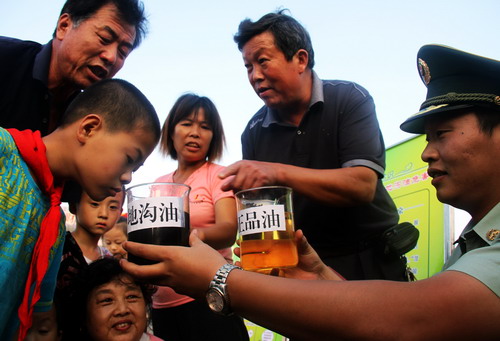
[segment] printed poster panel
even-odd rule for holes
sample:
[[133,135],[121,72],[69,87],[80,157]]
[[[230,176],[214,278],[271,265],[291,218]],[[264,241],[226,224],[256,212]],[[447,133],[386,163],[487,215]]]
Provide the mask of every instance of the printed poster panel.
[[445,251],[446,230],[450,227],[445,225],[445,205],[437,200],[436,192],[427,173],[427,164],[421,160],[421,154],[426,145],[425,136],[421,135],[386,149],[386,172],[383,182],[390,195],[393,199],[400,215],[400,222],[407,221],[414,224],[419,230],[420,236],[416,247],[406,254],[410,267],[418,279],[427,278],[440,271],[444,263]]
[[245,319],[244,322],[247,328],[249,336],[249,341],[285,341],[290,340],[285,337],[279,334],[258,325],[250,321]]

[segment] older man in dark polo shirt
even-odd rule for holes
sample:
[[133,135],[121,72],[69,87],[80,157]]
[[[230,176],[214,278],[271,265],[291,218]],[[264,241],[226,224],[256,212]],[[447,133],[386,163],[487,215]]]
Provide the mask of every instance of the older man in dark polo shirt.
[[406,280],[406,259],[399,254],[383,255],[382,232],[398,224],[399,217],[395,205],[382,184],[385,164],[385,147],[376,116],[374,102],[367,90],[354,82],[335,80],[321,80],[313,70],[314,53],[308,33],[296,20],[282,12],[266,14],[256,22],[242,21],[235,39],[241,51],[251,85],[265,104],[251,119],[242,135],[243,160],[226,168],[220,176],[228,179],[222,188],[236,190],[268,185],[284,185],[293,188],[295,226],[303,231],[324,262],[331,266],[347,279],[379,279]]

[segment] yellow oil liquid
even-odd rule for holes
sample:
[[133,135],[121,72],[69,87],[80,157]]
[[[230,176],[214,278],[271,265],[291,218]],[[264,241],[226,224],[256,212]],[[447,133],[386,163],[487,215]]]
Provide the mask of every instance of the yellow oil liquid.
[[269,274],[274,269],[293,267],[297,265],[298,259],[297,247],[293,238],[293,223],[292,219],[286,219],[286,231],[271,231],[251,234],[240,236],[241,262],[243,269],[253,271]]

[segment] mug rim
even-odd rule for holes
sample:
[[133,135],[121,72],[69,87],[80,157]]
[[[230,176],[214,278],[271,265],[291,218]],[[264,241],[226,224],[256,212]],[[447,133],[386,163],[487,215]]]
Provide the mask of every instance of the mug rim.
[[239,191],[233,195],[235,195],[235,197],[243,193],[256,190],[271,189],[284,189],[288,191],[293,192],[293,190],[291,187],[285,186],[274,185],[272,186],[265,186],[255,187]]
[[163,182],[159,181],[161,182],[149,182],[138,184],[135,185],[127,188],[125,188],[125,192],[127,192],[132,189],[140,186],[155,185],[173,185],[186,187],[186,189],[191,190],[191,187],[188,185],[181,183],[167,182]]

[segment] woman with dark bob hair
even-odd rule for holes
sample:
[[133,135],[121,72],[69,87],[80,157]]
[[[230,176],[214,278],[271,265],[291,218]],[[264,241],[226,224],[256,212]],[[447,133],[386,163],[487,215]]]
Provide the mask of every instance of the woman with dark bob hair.
[[[235,241],[237,229],[236,206],[232,191],[225,192],[221,190],[222,180],[217,176],[224,167],[213,163],[222,156],[225,140],[223,127],[217,108],[209,98],[190,93],[180,96],[171,109],[163,125],[159,151],[177,161],[177,170],[160,177],[155,181],[182,183],[192,187],[189,196],[191,230],[197,229],[202,239],[221,253],[231,263],[232,255],[231,247]],[[178,294],[168,287],[160,287],[153,297],[153,309],[152,316],[154,334],[168,341],[187,340],[191,341],[206,340],[233,341],[248,340],[248,333],[242,319],[235,315],[230,317],[218,315],[211,311],[204,300],[200,301]]]
[[73,293],[70,304],[72,312],[65,312],[67,319],[73,321],[64,328],[63,340],[77,340],[108,341],[120,340],[135,341],[162,341],[159,338],[146,332],[151,301],[151,297],[154,291],[154,286],[137,281],[123,270],[116,259],[111,257],[105,257],[92,263],[78,274],[73,284]]

